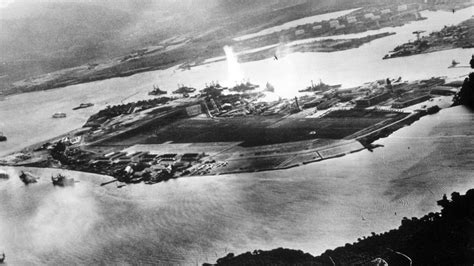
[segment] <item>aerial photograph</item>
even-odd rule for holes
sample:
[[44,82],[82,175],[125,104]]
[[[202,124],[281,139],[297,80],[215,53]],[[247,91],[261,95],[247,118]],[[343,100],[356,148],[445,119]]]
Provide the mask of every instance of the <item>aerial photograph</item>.
[[308,265],[323,266],[362,265],[385,266],[402,265],[474,265],[474,0],[0,0],[0,265]]

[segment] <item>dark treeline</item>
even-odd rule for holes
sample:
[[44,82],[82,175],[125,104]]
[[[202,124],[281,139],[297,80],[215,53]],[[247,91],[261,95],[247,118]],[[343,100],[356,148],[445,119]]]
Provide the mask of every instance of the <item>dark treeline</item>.
[[[453,100],[453,104],[454,106],[459,105],[463,105],[467,106],[472,109],[474,109],[474,72],[470,73],[468,77],[466,77],[460,90],[455,96]],[[470,61],[470,67],[474,69],[474,55],[473,55]]]

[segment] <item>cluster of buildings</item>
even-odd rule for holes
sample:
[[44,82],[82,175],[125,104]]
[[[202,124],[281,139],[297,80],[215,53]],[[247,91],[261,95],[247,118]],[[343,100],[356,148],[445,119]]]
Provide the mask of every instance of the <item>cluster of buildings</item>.
[[[445,84],[445,80],[441,78],[433,78],[411,83],[405,82],[393,82],[388,79],[384,85],[378,87],[378,89],[370,91],[366,96],[355,99],[356,107],[364,108],[376,105],[388,101],[393,109],[401,109],[429,100],[433,97],[442,95],[446,96],[455,94],[457,85]],[[383,81],[378,81],[379,85],[383,84]]]
[[420,37],[420,35],[424,31],[418,31],[412,32],[417,35],[416,41],[405,43],[396,47],[388,54],[384,56],[384,59],[413,55],[429,51],[435,51],[439,49],[443,49],[446,47],[453,47],[470,48],[474,47],[474,40],[472,36],[473,32],[472,27],[474,20],[470,19],[468,22],[453,26],[446,26],[440,31],[430,33],[429,35]]
[[401,5],[396,5],[382,9],[376,8],[365,8],[354,12],[346,16],[338,18],[310,24],[300,25],[283,33],[285,35],[290,39],[297,39],[323,35],[324,36],[357,32],[388,26],[398,25],[404,21],[409,20],[416,20],[421,19],[419,12],[420,8],[420,4],[405,4]]
[[130,153],[119,151],[121,152],[112,152],[100,157],[94,158],[90,163],[91,167],[99,167],[112,173],[120,181],[129,183],[138,182],[156,183],[162,181],[191,173],[192,167],[198,163],[206,155],[203,153],[191,153],[179,154],[173,153],[155,154],[143,151]]

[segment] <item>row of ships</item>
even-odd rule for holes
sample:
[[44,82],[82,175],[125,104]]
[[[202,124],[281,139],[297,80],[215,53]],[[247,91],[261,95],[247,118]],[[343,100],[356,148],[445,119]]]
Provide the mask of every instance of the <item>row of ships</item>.
[[[55,176],[51,176],[51,181],[54,186],[66,187],[67,186],[74,186],[75,182],[74,178],[70,178],[65,176],[66,175],[59,174]],[[26,185],[37,183],[40,178],[39,176],[33,175],[33,174],[29,172],[21,171],[20,175],[18,176],[21,181]],[[9,177],[8,173],[2,170],[0,170],[0,179],[9,179]]]

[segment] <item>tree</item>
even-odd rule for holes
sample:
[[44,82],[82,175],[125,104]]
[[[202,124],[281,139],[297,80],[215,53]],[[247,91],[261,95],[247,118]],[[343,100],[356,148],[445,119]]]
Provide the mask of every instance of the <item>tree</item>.
[[465,105],[469,107],[474,108],[474,73],[470,73],[468,78],[465,79],[463,84],[459,92],[454,96],[453,101],[453,106],[460,105]]

